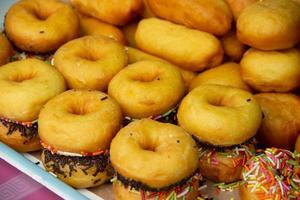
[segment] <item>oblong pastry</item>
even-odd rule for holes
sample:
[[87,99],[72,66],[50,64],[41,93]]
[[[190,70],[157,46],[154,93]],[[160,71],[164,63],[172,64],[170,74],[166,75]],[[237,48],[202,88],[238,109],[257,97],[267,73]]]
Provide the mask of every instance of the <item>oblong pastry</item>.
[[224,0],[216,0],[212,1],[200,0],[170,0],[166,1],[156,0],[147,0],[149,6],[154,14],[159,17],[178,24],[182,24],[188,27],[197,29],[217,35],[223,35],[230,30],[232,19],[232,15],[229,7]]
[[127,55],[123,46],[119,43],[109,38],[102,36],[86,36],[69,42],[58,49],[54,56],[54,65],[63,75],[67,83],[69,88],[80,89],[90,89],[104,91],[106,90],[109,82],[121,69],[127,65]]
[[230,60],[238,62],[240,61],[243,55],[246,52],[247,48],[248,47],[239,41],[236,35],[236,31],[234,30],[232,30],[222,37],[221,40],[224,51],[224,53]]
[[119,0],[70,0],[71,4],[80,12],[86,15],[94,17],[110,24],[117,25],[124,25],[134,18],[140,13],[142,12],[143,4],[142,0],[123,0],[121,4]]
[[193,79],[190,85],[189,89],[191,90],[201,85],[205,85],[209,84],[220,85],[229,86],[242,89],[251,92],[251,88],[242,80],[240,73],[240,65],[236,63],[230,62],[221,65],[217,67],[210,69],[207,70],[197,75],[197,77]]
[[[126,49],[128,56],[128,60],[129,64],[131,64],[144,60],[154,60],[166,62],[168,62],[162,59],[144,52],[138,49],[137,49],[130,47],[126,47]],[[186,88],[188,88],[191,82],[196,76],[197,74],[194,72],[187,70],[181,68],[175,65],[173,65],[175,68],[179,70],[184,81]]]
[[0,51],[0,66],[5,64],[9,62],[10,58],[13,54],[13,49],[11,45],[6,37],[3,33],[0,33],[0,48],[1,46]]
[[179,107],[178,113],[177,113],[179,125],[192,134],[200,141],[217,146],[230,146],[243,143],[255,135],[260,125],[262,116],[261,110],[259,105],[251,93],[243,90],[226,86],[214,85],[203,85],[194,89],[183,98]]
[[78,13],[79,18],[80,22],[80,26],[81,34],[82,36],[91,35],[100,35],[108,37],[117,41],[123,44],[126,44],[126,40],[124,35],[120,29],[114,26],[107,23],[101,21],[95,18],[91,17]]
[[20,61],[12,62],[1,67],[0,70],[0,122],[0,140],[15,149],[22,152],[34,151],[40,149],[39,138],[37,134],[37,121],[40,110],[49,99],[57,95],[65,90],[65,83],[63,78],[59,72],[56,69],[40,60],[34,59],[27,59]]
[[[185,199],[190,200],[197,199],[199,182],[197,175],[198,157],[197,147],[190,135],[181,128],[174,125],[157,122],[149,119],[143,119],[131,123],[127,126],[120,130],[112,142],[110,152],[111,158],[111,162],[115,170],[117,175],[113,183],[113,188],[116,200],[135,200],[152,198],[169,199]],[[186,188],[192,188],[189,190]]]
[[79,20],[74,10],[68,5],[59,0],[21,0],[13,5],[8,11],[5,18],[5,30],[8,37],[13,44],[22,50],[31,52],[42,53],[52,52],[66,42],[75,38],[79,35]]
[[263,51],[251,48],[244,55],[240,63],[241,67],[241,75],[243,80],[254,89],[261,92],[288,92],[297,89],[300,85],[300,50],[294,48],[292,49],[277,51]]
[[74,187],[79,188],[84,188],[96,186],[101,184],[108,180],[112,175],[109,163],[108,149],[111,141],[121,126],[122,116],[121,109],[114,100],[104,93],[98,91],[76,90],[70,90],[57,96],[49,101],[42,110],[39,116],[39,133],[44,149],[42,156],[42,160],[46,169],[56,175],[60,179]]
[[223,58],[223,50],[220,41],[214,36],[208,33],[197,30],[187,28],[181,25],[179,25],[163,20],[155,18],[151,18],[149,19],[144,19],[139,22],[135,37],[138,47],[144,51],[162,58],[183,68],[184,69],[192,71],[203,71],[204,69],[216,66],[220,64]]
[[243,181],[240,187],[240,193],[241,199],[246,200],[276,199],[291,200],[297,200],[300,195],[299,186],[300,188],[300,168],[299,164],[300,160],[298,156],[287,150],[274,148],[269,148],[264,151],[259,152],[258,156],[254,156],[244,167],[243,172]]
[[246,44],[252,47],[257,48],[263,50],[279,50],[284,49],[291,48],[297,44],[300,40],[300,36],[299,32],[300,26],[300,5],[294,1],[288,0],[266,0],[262,1],[259,1],[255,3],[248,7],[242,12],[237,21],[237,34],[238,38],[241,42]]
[[260,105],[261,108],[264,115],[261,126],[257,134],[257,138],[261,144],[265,147],[275,147],[284,149],[288,149],[292,150],[294,148],[297,137],[300,131],[300,98],[294,94],[266,93],[261,93],[254,96]]
[[236,21],[244,9],[249,6],[258,1],[259,0],[238,0],[240,1],[234,0],[226,0],[226,1],[228,4],[232,12],[233,16],[235,20]]
[[111,81],[108,88],[108,94],[114,98],[120,105],[124,114],[127,116],[134,118],[140,118],[153,117],[164,113],[175,107],[183,96],[185,92],[185,88],[183,80],[179,71],[171,65],[166,62],[148,60],[146,61],[142,61],[129,65],[118,73]]

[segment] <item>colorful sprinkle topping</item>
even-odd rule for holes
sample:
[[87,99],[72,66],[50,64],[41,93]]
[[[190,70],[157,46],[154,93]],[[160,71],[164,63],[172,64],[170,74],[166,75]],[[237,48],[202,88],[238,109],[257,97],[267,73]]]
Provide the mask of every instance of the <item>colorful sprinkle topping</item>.
[[260,151],[258,155],[254,157],[244,166],[243,173],[243,178],[245,185],[249,190],[257,195],[261,199],[279,200],[280,199],[286,200],[295,199],[300,200],[300,173],[299,156],[287,150],[274,148],[269,148],[264,151]]

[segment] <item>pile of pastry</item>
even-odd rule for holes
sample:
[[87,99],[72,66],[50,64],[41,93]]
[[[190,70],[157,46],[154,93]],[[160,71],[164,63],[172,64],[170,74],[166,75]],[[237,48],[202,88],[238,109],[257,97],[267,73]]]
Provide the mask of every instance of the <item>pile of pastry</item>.
[[298,44],[300,40],[300,0],[197,0],[122,0],[70,0],[69,4],[58,0],[20,0],[11,6],[6,14],[3,32],[0,37],[0,140],[20,152],[41,151],[41,158],[46,169],[63,181],[76,188],[90,188],[112,181],[115,198],[119,200],[185,200],[191,200],[208,198],[203,191],[206,179],[218,183],[223,188],[235,186],[240,189],[240,199],[300,199],[300,99],[297,93],[300,86],[300,50]]

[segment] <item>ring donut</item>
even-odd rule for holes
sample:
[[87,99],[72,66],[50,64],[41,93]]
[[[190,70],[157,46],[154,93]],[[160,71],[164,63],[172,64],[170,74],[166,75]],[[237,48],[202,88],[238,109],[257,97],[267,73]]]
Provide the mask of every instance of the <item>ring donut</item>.
[[45,1],[35,0],[21,0],[14,4],[7,12],[5,20],[5,30],[8,37],[16,47],[24,51],[42,53],[53,52],[64,43],[77,37],[79,33],[79,20],[74,10],[68,5],[59,0],[49,0]]

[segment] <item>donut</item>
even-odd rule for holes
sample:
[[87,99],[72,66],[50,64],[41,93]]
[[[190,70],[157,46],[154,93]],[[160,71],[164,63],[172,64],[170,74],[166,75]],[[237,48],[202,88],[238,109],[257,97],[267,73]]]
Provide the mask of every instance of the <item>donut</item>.
[[251,138],[255,135],[260,125],[262,116],[260,106],[251,93],[240,89],[227,86],[215,85],[201,85],[190,92],[184,97],[180,104],[177,115],[179,125],[185,129],[188,132],[195,136],[200,141],[217,146],[230,146],[238,144],[241,144]]
[[108,23],[110,24],[117,25],[124,25],[131,21],[133,19],[139,14],[142,12],[143,4],[142,0],[123,0],[121,4],[119,0],[102,1],[104,0],[70,0],[71,4],[80,12],[86,15],[91,16]]
[[241,199],[246,200],[273,199],[295,200],[299,199],[300,193],[300,166],[299,168],[300,157],[294,154],[287,150],[273,148],[269,148],[264,151],[259,152],[257,156],[253,157],[244,167],[243,172],[243,183],[240,188],[240,193]]
[[5,64],[9,62],[10,58],[13,54],[13,50],[12,47],[9,42],[5,35],[2,33],[0,33],[0,48],[1,46],[0,51],[0,66]]
[[53,52],[64,43],[77,37],[79,33],[79,20],[74,10],[68,5],[58,0],[49,0],[45,2],[38,0],[21,0],[14,4],[7,12],[5,20],[5,30],[8,37],[13,43],[15,46],[24,51],[39,53]]
[[225,63],[217,67],[210,69],[207,70],[197,75],[197,77],[193,79],[190,85],[189,89],[191,90],[201,85],[205,85],[209,84],[218,85],[229,86],[242,89],[251,92],[251,88],[242,80],[240,73],[240,68],[239,64],[232,62],[228,62],[230,63]]
[[123,27],[122,26],[122,30],[127,41],[128,45],[128,46],[133,47],[135,47],[136,49],[137,44],[136,46],[135,35],[138,23],[137,22],[133,22],[129,24],[128,24]]
[[227,33],[230,29],[232,20],[232,15],[229,7],[225,1],[223,0],[205,1],[207,0],[170,0],[166,1],[156,0],[147,0],[150,8],[155,15],[159,17],[175,23],[184,25],[191,28],[198,29],[205,32],[211,33],[217,35],[223,35]]
[[300,153],[300,136],[298,135],[295,146],[295,151],[299,153]]
[[300,132],[300,98],[294,94],[266,93],[261,93],[254,96],[260,105],[264,116],[262,120],[261,126],[257,134],[257,138],[261,144],[265,147],[275,147],[285,149],[294,149],[297,137]]
[[39,139],[37,130],[38,126],[37,121],[40,110],[47,101],[65,90],[65,83],[63,78],[57,70],[41,61],[36,59],[27,59],[20,61],[12,62],[8,64],[4,65],[0,68],[0,91],[1,89],[0,98],[0,140],[16,150],[22,152],[34,151],[40,149]]
[[259,0],[238,0],[240,1],[232,0],[226,0],[226,1],[230,8],[232,12],[233,16],[235,20],[236,21],[244,9],[249,6],[258,1]]
[[55,174],[59,179],[76,188],[84,188],[97,186],[102,184],[110,178],[112,174],[111,167],[109,164],[109,153],[108,149],[112,139],[121,127],[122,115],[121,110],[117,103],[109,96],[99,91],[77,90],[70,90],[55,97],[48,102],[41,111],[39,117],[39,133],[44,149],[42,155],[42,160],[46,170]]
[[137,119],[156,116],[164,113],[175,107],[179,103],[185,92],[185,87],[180,72],[171,65],[165,62],[150,60],[145,60],[129,65],[118,73],[111,81],[108,88],[108,94],[116,100],[120,105],[125,116],[128,116]]
[[247,46],[243,44],[237,39],[236,33],[235,31],[231,31],[229,32],[221,38],[222,45],[224,50],[224,53],[229,59],[230,60],[238,62],[240,61],[243,55],[246,51],[247,50]]
[[107,88],[108,84],[114,75],[118,73],[121,69],[127,65],[127,56],[123,45],[109,38],[102,36],[87,36],[70,41],[58,49],[54,56],[54,65],[62,74],[66,80],[69,88],[76,89],[87,89],[105,91]]
[[300,40],[300,36],[299,32],[300,26],[300,5],[294,1],[288,0],[266,0],[262,1],[259,1],[248,7],[242,12],[237,21],[237,36],[239,40],[243,43],[255,48],[263,50],[279,50],[291,48],[297,44]]
[[[166,62],[168,62],[155,56],[153,56],[142,51],[141,50],[130,47],[128,47],[126,48],[128,56],[128,60],[129,64],[131,64],[144,60],[154,60]],[[179,70],[184,81],[186,87],[187,89],[194,78],[195,78],[197,74],[194,72],[187,70],[185,70],[175,65],[173,65],[175,68]]]
[[99,35],[108,37],[113,39],[123,44],[127,43],[124,35],[120,29],[114,26],[101,21],[95,18],[91,17],[78,13],[79,18],[80,22],[80,26],[81,34],[82,36],[93,35]]
[[252,138],[244,143],[243,144],[235,145],[228,147],[218,147],[203,143],[199,141],[195,138],[198,147],[199,157],[199,170],[204,177],[214,182],[219,183],[232,183],[240,180],[242,172],[243,167],[246,163],[255,153],[257,143],[255,138]]
[[185,199],[189,200],[196,199],[198,190],[199,180],[197,171],[198,159],[197,147],[190,135],[181,128],[170,124],[157,122],[149,119],[142,119],[131,123],[127,126],[121,129],[111,143],[110,154],[110,158],[112,165],[116,172],[115,180],[113,182],[113,192],[117,200],[124,200],[153,199],[158,198],[163,200],[172,199]]
[[164,20],[153,18],[148,19],[144,19],[139,22],[135,37],[137,45],[141,50],[164,59],[184,69],[197,72],[198,71],[202,71],[207,68],[216,66],[220,64],[223,58],[223,50],[220,41],[214,36],[208,33],[197,30],[187,28],[181,25],[178,25]]
[[240,63],[241,67],[241,75],[243,80],[255,90],[261,92],[287,92],[292,91],[300,87],[300,50],[294,48],[292,49],[277,51],[263,51],[250,48],[244,55]]

